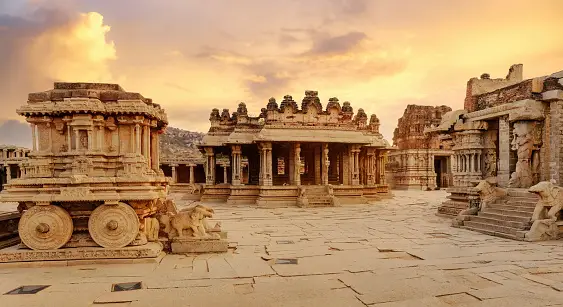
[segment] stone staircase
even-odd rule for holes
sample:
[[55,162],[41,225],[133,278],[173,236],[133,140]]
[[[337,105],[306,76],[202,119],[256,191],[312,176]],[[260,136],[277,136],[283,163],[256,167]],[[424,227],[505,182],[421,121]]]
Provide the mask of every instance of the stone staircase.
[[446,190],[446,191],[451,194],[447,196],[448,200],[442,203],[438,208],[437,214],[441,216],[452,217],[456,217],[461,211],[469,208],[472,201],[478,201],[479,197],[477,192],[473,191],[473,189],[469,187],[453,187]]
[[524,240],[524,234],[530,227],[530,221],[536,204],[539,199],[537,195],[527,192],[527,189],[507,189],[508,195],[503,199],[498,199],[495,203],[491,204],[484,210],[479,212],[477,216],[470,216],[468,220],[464,221],[461,227],[467,229],[491,235],[517,240]]
[[333,201],[333,197],[329,196],[327,186],[319,185],[313,186],[307,186],[306,188],[305,195],[308,201],[308,207],[331,207],[335,206]]

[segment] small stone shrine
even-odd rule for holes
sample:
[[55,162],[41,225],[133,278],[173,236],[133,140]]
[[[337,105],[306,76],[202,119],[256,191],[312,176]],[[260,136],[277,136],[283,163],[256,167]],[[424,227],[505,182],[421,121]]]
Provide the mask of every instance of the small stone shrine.
[[452,109],[446,106],[440,106],[434,107],[430,106],[408,105],[403,115],[398,121],[398,126],[394,132],[394,145],[398,150],[390,151],[387,166],[390,188],[401,189],[428,190],[451,187],[453,179],[451,175],[452,163],[451,157],[453,153],[450,142],[441,140],[439,135],[424,134],[424,129],[428,126],[439,125],[443,115]]
[[[349,102],[340,103],[337,98],[330,98],[324,110],[316,91],[306,91],[300,109],[291,96],[286,95],[279,105],[273,97],[257,117],[249,116],[245,103],[240,103],[236,111],[231,114],[228,109],[213,109],[210,116],[211,126],[200,147],[206,158],[206,182],[201,201],[225,201],[232,204],[244,203],[267,206],[284,205],[296,205],[304,207],[321,206],[336,206],[345,202],[359,203],[391,196],[385,180],[384,165],[390,146],[379,132],[379,119],[374,115],[369,116],[360,108],[355,115]],[[230,166],[227,170],[219,168],[215,160],[219,154],[230,158]],[[243,182],[242,162],[248,160],[248,181]]]
[[164,109],[138,93],[126,92],[118,84],[74,83],[56,83],[52,90],[29,94],[28,103],[17,110],[31,125],[32,149],[27,158],[21,165],[21,177],[11,179],[0,195],[0,201],[20,203],[18,209],[22,214],[18,227],[22,246],[0,250],[0,262],[47,260],[69,260],[84,259],[147,258],[160,256],[163,247],[159,240],[159,225],[157,214],[166,214],[170,210],[165,206],[167,181],[159,166],[159,136],[168,124]]
[[563,178],[563,106],[563,72],[526,80],[522,79],[522,65],[513,65],[505,79],[490,79],[489,74],[483,74],[480,79],[474,78],[468,81],[464,110],[450,112],[444,116],[439,126],[426,128],[426,133],[442,135],[442,139],[450,139],[453,143],[454,159],[453,180],[454,186],[448,190],[451,194],[438,210],[439,214],[456,217],[454,225],[494,235],[523,240],[538,240],[558,238],[563,226],[561,219],[561,208],[560,185]]

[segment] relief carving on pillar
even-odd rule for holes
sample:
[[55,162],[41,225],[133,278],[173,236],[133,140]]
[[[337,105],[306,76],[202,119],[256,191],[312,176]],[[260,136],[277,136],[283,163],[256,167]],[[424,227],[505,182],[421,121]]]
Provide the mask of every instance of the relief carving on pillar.
[[[534,178],[531,161],[532,159],[533,151],[538,149],[534,143],[534,130],[536,127],[536,122],[528,121],[516,121],[514,125],[513,139],[511,143],[511,149],[517,151],[517,157],[516,170],[511,175],[509,182],[509,187],[516,188],[528,188],[532,186],[534,182]],[[534,161],[534,166],[539,168],[539,161]]]
[[483,142],[484,146],[483,151],[483,172],[484,178],[495,177],[497,176],[497,164],[496,143],[498,136],[498,130],[491,130],[487,131],[483,134]]
[[75,175],[88,175],[93,169],[93,163],[89,158],[82,156],[83,157],[78,157],[73,161],[72,166],[72,174]]

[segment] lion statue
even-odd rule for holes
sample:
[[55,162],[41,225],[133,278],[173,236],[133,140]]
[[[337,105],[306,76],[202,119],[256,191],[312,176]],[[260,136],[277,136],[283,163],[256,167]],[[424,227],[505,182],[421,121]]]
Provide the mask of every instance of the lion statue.
[[537,194],[540,198],[536,205],[531,219],[532,225],[529,231],[525,235],[526,239],[532,241],[555,239],[559,239],[559,229],[556,223],[561,216],[561,211],[563,208],[563,194],[561,191],[561,187],[555,185],[555,181],[543,181],[529,188],[528,191],[532,193]]

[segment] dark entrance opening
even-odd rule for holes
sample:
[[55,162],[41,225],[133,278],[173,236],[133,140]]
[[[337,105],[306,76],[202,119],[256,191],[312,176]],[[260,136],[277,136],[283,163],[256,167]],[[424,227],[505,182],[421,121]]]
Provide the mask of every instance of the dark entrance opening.
[[434,161],[434,170],[436,174],[436,184],[438,189],[443,187],[442,184],[442,159],[438,158],[435,158]]

